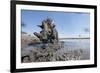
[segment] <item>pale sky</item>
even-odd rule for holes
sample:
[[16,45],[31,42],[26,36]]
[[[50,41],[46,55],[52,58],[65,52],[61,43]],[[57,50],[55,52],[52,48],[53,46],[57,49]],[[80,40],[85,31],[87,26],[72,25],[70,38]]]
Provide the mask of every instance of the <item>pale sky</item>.
[[[29,33],[27,34],[32,34],[34,32],[39,32],[41,29],[36,25],[41,25],[41,22],[48,17],[54,20],[56,26],[57,32],[58,30],[59,37],[71,37],[69,36],[74,37],[81,35],[84,36],[89,36],[90,24],[90,15],[89,13],[85,13],[71,12],[59,12],[43,11],[27,10],[21,10],[21,22],[25,24],[25,27],[22,27],[22,31]],[[87,28],[87,32],[86,30]]]

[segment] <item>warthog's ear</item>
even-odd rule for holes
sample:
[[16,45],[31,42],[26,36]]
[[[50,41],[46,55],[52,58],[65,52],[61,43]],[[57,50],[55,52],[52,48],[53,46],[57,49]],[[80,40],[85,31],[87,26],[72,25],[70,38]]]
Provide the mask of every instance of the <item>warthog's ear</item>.
[[53,29],[56,25],[52,24]]
[[43,29],[43,25],[36,25],[39,27]]

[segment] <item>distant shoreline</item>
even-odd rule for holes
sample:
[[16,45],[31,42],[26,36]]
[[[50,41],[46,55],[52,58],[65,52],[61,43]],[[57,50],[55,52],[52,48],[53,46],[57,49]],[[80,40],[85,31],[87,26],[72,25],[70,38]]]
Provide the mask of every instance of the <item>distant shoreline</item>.
[[70,39],[90,39],[90,37],[85,37],[87,38],[59,38],[59,40]]

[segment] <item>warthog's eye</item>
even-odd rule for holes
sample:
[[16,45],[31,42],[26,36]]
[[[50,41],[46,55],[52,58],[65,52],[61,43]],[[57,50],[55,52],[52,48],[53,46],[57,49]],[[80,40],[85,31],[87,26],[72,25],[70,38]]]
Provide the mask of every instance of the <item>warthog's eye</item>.
[[50,29],[48,32],[49,33],[51,33]]

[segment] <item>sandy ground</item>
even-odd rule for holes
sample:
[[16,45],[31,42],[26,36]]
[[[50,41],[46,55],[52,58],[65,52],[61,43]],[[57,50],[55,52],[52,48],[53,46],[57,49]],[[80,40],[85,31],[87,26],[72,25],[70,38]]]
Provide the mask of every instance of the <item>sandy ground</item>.
[[[46,49],[41,49],[43,48],[39,47],[38,48],[34,46],[36,43],[37,42],[39,42],[39,40],[32,36],[26,35],[27,34],[23,35],[22,34],[21,43],[22,43],[21,46],[22,44],[21,49],[21,57],[22,63],[26,63],[29,62],[27,63],[32,62],[41,62],[56,61],[62,61],[77,60],[85,60],[89,59],[90,55],[89,50],[84,49],[83,51],[83,49],[69,50],[63,50],[63,47],[59,46],[60,45],[55,45],[49,44]],[[28,45],[31,44],[31,46]],[[59,44],[61,44],[60,42]]]

